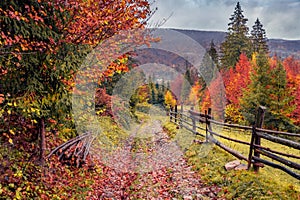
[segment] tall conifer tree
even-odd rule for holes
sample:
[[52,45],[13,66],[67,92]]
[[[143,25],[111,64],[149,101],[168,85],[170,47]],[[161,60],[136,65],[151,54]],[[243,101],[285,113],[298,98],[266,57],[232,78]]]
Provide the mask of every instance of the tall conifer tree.
[[216,65],[218,65],[218,54],[214,43],[213,40],[212,40],[210,44],[210,49],[209,47],[208,53],[215,64]]
[[271,87],[272,93],[270,97],[270,118],[266,118],[266,122],[268,123],[271,128],[278,130],[284,130],[295,131],[291,121],[288,117],[295,109],[295,105],[292,105],[292,102],[294,99],[291,88],[288,88],[287,81],[287,77],[286,72],[281,61],[274,57],[273,60],[274,66],[271,66],[272,70],[270,75],[274,78],[271,81]]
[[266,36],[266,32],[263,26],[258,18],[257,19],[252,27],[251,36],[250,36],[252,43],[253,51],[256,52],[262,51],[263,52],[268,53],[269,50],[267,42],[268,41]]
[[181,96],[180,94],[181,97],[181,101],[186,102],[184,101],[188,100],[189,95],[191,88],[191,84],[192,86],[193,82],[191,78],[191,74],[189,69],[187,67],[182,84],[181,93],[180,92]]
[[267,107],[267,112],[265,116],[265,120],[264,124],[269,128],[280,130],[292,130],[293,126],[291,122],[287,117],[293,110],[291,103],[293,99],[290,91],[287,86],[286,76],[285,71],[282,65],[280,60],[276,59],[271,62],[267,55],[261,52],[257,56],[251,76],[251,82],[248,87],[245,91],[240,101],[241,107],[242,112],[246,120],[251,124],[254,124],[255,116],[258,106],[262,105]]
[[244,17],[242,8],[241,7],[239,1],[236,5],[234,13],[233,13],[229,19],[230,21],[227,34],[225,40],[221,45],[221,62],[222,66],[220,67],[227,69],[231,67],[234,67],[235,65],[238,61],[241,53],[245,53],[249,59],[252,53],[250,37],[249,39],[248,35],[249,29],[246,24],[248,20],[248,19]]

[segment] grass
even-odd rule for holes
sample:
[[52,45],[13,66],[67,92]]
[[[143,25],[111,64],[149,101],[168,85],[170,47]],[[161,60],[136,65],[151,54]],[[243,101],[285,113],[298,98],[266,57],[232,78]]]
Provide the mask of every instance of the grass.
[[[237,159],[218,147],[210,144],[204,144],[200,145],[192,142],[189,146],[185,145],[183,146],[188,147],[185,152],[185,155],[189,162],[197,172],[199,172],[203,180],[209,185],[217,185],[223,188],[219,195],[220,197],[224,197],[228,199],[300,199],[299,181],[296,179],[281,171],[267,166],[262,169],[257,173],[251,170],[249,171],[226,171],[224,165],[228,162]],[[169,122],[164,125],[164,126],[172,138],[180,137],[176,135],[183,135],[187,136],[190,134],[184,129],[177,129],[175,125]],[[246,132],[244,133],[218,129],[214,127],[218,132],[222,131],[222,134],[234,138],[246,141],[250,141],[250,134]],[[220,139],[220,141],[232,148],[241,152],[247,156],[248,154],[248,147],[244,145],[234,144]],[[262,141],[263,145],[273,148],[277,150],[284,151],[291,153],[295,150],[288,148],[284,150],[282,146],[277,146],[266,141]],[[194,139],[204,140],[202,138],[193,136]],[[297,152],[293,152],[298,156]]]
[[[173,124],[169,122],[163,110],[156,107],[151,107],[147,113],[137,112],[137,117],[141,124],[151,120],[159,120],[164,123],[164,127],[168,132],[171,139],[175,140],[185,153],[185,155],[189,163],[201,176],[203,181],[208,185],[217,185],[222,187],[222,191],[217,195],[230,199],[300,199],[299,181],[279,170],[267,166],[263,168],[257,173],[250,171],[226,171],[223,164],[236,159],[218,147],[208,144],[204,144],[200,145],[193,142],[194,139],[203,140],[203,138],[194,135],[184,129],[179,129]],[[60,199],[54,195],[64,196],[75,195],[79,199],[85,195],[93,183],[91,182],[84,183],[81,181],[93,181],[93,175],[84,170],[73,171],[66,166],[63,170],[58,170],[56,175],[58,180],[63,180],[68,181],[64,184],[60,185],[50,185],[46,187],[39,183],[40,189],[34,186],[38,177],[34,179],[31,174],[37,171],[33,163],[29,165],[24,160],[28,159],[30,155],[22,150],[13,148],[11,145],[6,146],[1,144],[4,142],[0,140],[0,158],[4,161],[1,167],[9,167],[6,171],[2,173],[14,178],[7,183],[2,182],[0,185],[0,196],[8,197],[17,197],[19,187],[23,193],[23,197],[30,197],[35,198],[45,193],[53,199]],[[113,150],[120,145],[129,136],[127,132],[123,130],[109,118],[100,118],[100,125],[103,131],[99,141],[105,144]],[[246,141],[250,141],[250,132],[239,132],[232,130],[225,130],[217,127],[213,127],[214,130],[230,137]],[[299,155],[299,151],[263,140],[262,144],[276,150],[282,151]],[[220,141],[232,148],[241,152],[247,156],[249,147],[220,139]],[[136,148],[139,149],[147,145],[144,141],[137,141]],[[19,176],[17,172],[23,169]],[[72,184],[72,189],[67,185]],[[78,177],[73,181],[72,177]],[[2,176],[1,180],[5,180]],[[30,187],[27,192],[28,185]]]
[[[260,173],[266,174],[269,178],[281,184],[288,185],[292,185],[294,186],[296,190],[300,192],[300,181],[284,172],[278,169],[273,168],[269,166],[265,165],[265,167],[260,169]],[[234,129],[229,130],[221,129],[220,127],[216,127],[215,126],[216,130],[221,131],[222,135],[227,136],[231,138],[240,140],[250,142],[251,138],[251,132],[249,131],[238,131]],[[274,143],[264,139],[261,140],[261,145],[277,151],[291,154],[296,155],[300,155],[300,151],[287,146],[276,143]],[[221,138],[217,138],[218,140],[231,148],[236,150],[240,152],[244,155],[248,156],[249,152],[249,147],[246,145],[240,144],[226,140]],[[262,155],[261,158],[271,161],[278,164],[282,164]],[[285,158],[287,159],[297,163],[299,163],[299,159],[289,158]],[[293,171],[299,174],[300,174],[300,170],[290,169]]]

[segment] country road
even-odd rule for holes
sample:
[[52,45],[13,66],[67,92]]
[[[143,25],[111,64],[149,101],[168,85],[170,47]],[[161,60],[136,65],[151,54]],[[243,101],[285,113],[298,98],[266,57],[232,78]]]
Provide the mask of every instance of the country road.
[[[105,177],[103,184],[99,189],[99,194],[91,196],[91,199],[150,199],[217,199],[217,192],[221,190],[219,188],[205,185],[201,180],[201,178],[187,163],[181,150],[176,143],[169,138],[167,134],[162,128],[161,121],[157,120],[150,121],[135,128],[130,138],[125,143],[124,148],[120,149],[109,154],[104,164],[110,168],[104,167]],[[135,179],[132,181],[129,179]]]

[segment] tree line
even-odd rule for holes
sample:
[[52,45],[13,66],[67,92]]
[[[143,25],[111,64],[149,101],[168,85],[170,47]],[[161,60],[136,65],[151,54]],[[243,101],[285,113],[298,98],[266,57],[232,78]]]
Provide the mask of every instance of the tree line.
[[[203,76],[210,78],[205,82],[202,78],[194,83],[193,88],[190,93],[189,103],[197,104],[202,111],[212,105],[211,93],[208,89],[208,86],[216,90],[221,78],[224,81],[226,99],[225,112],[218,114],[225,116],[225,120],[229,122],[249,125],[254,124],[255,114],[259,105],[267,107],[267,111],[265,119],[265,126],[272,129],[290,131],[299,131],[299,110],[300,106],[299,97],[299,73],[300,61],[293,57],[281,58],[276,55],[271,55],[268,46],[266,32],[258,17],[250,33],[247,24],[248,19],[243,15],[243,11],[239,2],[235,6],[234,12],[229,19],[228,28],[224,42],[221,44],[219,53],[212,41],[209,49],[203,59]],[[214,67],[220,71],[221,77],[220,77],[213,71]],[[195,96],[199,101],[195,103]]]

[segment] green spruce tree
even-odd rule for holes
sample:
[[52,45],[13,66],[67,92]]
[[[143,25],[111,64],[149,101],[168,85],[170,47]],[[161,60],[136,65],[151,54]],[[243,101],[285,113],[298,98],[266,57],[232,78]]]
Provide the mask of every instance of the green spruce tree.
[[244,117],[249,124],[254,124],[255,120],[257,109],[260,105],[267,107],[267,111],[265,117],[265,123],[264,121],[265,127],[280,130],[290,130],[295,127],[291,123],[287,116],[290,112],[291,114],[293,108],[290,106],[292,101],[291,93],[287,86],[286,76],[284,68],[279,60],[276,61],[276,66],[272,67],[269,59],[265,53],[260,53],[257,57],[255,66],[251,74],[251,83],[245,91],[240,101],[241,106],[241,110]]
[[216,66],[218,66],[219,59],[217,51],[214,43],[213,40],[212,40],[210,44],[210,47],[208,51],[207,52]]
[[148,103],[153,104],[157,103],[156,102],[156,97],[155,88],[155,84],[153,82],[153,76],[149,76],[148,81],[148,85],[150,93],[150,97],[149,98]]
[[266,32],[263,26],[258,18],[257,19],[252,27],[251,35],[250,38],[251,38],[253,51],[256,52],[263,51],[261,52],[268,53],[269,51],[268,45],[267,43],[268,41],[266,36]]
[[239,2],[238,2],[235,8],[234,12],[229,19],[230,21],[227,34],[225,38],[225,40],[221,45],[221,67],[227,69],[231,67],[234,67],[237,62],[238,62],[240,54],[244,53],[250,58],[252,54],[251,46],[251,42],[248,36],[248,33],[249,29],[246,24],[248,20],[248,19],[244,17],[242,8],[241,7]]
[[240,102],[242,113],[244,117],[248,123],[253,124],[255,120],[255,116],[257,108],[261,105],[264,106],[269,107],[269,98],[271,93],[269,87],[270,89],[270,84],[272,79],[270,71],[270,67],[267,56],[264,54],[258,54],[258,55],[256,59],[256,65],[255,65],[250,77],[251,81],[250,85],[248,87],[243,94],[242,98]]
[[200,86],[201,84],[204,88],[211,83],[211,82],[215,76],[218,68],[217,67],[216,63],[213,58],[210,54],[210,50],[208,50],[203,57],[202,60],[200,68]]
[[277,59],[276,62],[276,66],[272,69],[271,74],[273,78],[271,81],[271,88],[272,93],[270,96],[269,115],[265,120],[268,125],[272,128],[277,130],[292,131],[296,130],[290,119],[289,120],[288,115],[292,113],[296,106],[291,104],[294,98],[291,94],[292,93],[291,89],[287,87],[287,83],[286,72],[281,61]]
[[185,73],[182,85],[180,96],[181,101],[184,102],[187,100],[188,100],[189,95],[192,83],[191,74],[189,69],[186,69],[186,73]]

